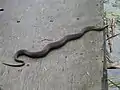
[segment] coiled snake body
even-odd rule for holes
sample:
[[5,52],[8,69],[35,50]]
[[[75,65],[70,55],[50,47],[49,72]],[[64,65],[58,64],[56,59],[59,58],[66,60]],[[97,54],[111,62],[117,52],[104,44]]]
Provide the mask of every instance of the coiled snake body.
[[17,58],[24,55],[27,56],[31,58],[41,58],[46,56],[50,51],[61,47],[67,43],[68,41],[75,40],[82,37],[84,34],[90,31],[101,31],[108,27],[109,26],[100,27],[102,28],[97,28],[94,26],[89,26],[84,28],[78,33],[69,35],[68,35],[64,37],[58,41],[48,44],[40,51],[36,52],[30,52],[27,50],[22,49],[17,51],[14,56],[14,60],[19,63],[22,63],[18,65],[11,65],[6,63],[2,63],[5,65],[15,67],[20,67],[25,65],[25,62],[21,60],[20,60]]

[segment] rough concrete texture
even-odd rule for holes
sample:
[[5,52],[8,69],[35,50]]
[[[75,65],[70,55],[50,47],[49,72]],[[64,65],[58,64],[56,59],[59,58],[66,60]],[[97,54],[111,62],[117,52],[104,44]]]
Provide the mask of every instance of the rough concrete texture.
[[16,64],[14,60],[13,61],[13,56],[16,51],[20,49],[27,49],[30,51],[38,51],[42,49],[45,45],[51,42],[56,41],[66,35],[79,32],[83,27],[90,25],[97,25],[102,26],[103,22],[102,17],[102,0],[0,0],[0,8],[4,8],[4,12],[0,12],[0,71],[0,84],[1,90],[101,90],[102,65],[102,53],[101,49],[102,45],[102,33],[96,32],[89,32],[79,40],[71,41],[61,48],[53,51],[48,54],[45,58],[33,59],[26,57],[21,57],[26,63],[25,67],[16,68],[5,66],[1,63],[4,62],[14,64]]

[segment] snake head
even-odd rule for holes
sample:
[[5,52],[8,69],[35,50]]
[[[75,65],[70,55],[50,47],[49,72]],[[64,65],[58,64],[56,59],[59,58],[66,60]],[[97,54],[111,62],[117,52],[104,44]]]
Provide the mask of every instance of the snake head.
[[87,26],[85,29],[89,31],[93,31],[91,30],[96,31],[101,31],[109,27],[107,26],[109,25],[107,25],[103,27],[91,26]]

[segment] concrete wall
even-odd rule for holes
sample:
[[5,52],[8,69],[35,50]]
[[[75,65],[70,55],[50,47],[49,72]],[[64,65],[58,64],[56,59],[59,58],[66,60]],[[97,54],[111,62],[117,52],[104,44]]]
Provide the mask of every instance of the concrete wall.
[[83,28],[89,25],[97,25],[102,26],[102,21],[103,23],[102,16],[102,2],[99,0],[0,0],[0,8],[4,8],[4,12],[0,13],[0,71],[0,84],[1,90],[101,90],[102,65],[102,53],[101,49],[102,45],[102,33],[96,32],[89,32],[79,40],[71,41],[61,48],[53,51],[48,54],[45,58],[36,59],[32,59],[27,57],[21,57],[21,59],[25,61],[27,65],[23,67],[16,68],[5,66],[1,63],[3,62],[15,64],[13,56],[16,51],[20,49],[27,49],[30,51],[38,51],[42,49],[45,45],[51,42],[56,41],[66,35],[79,32]]

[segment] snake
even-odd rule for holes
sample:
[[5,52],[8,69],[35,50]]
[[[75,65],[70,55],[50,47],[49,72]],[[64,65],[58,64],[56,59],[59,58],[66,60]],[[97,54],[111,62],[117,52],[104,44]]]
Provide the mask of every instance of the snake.
[[22,64],[18,64],[14,65],[16,64],[13,65],[5,63],[2,64],[13,67],[21,67],[25,65],[25,62],[21,60],[17,59],[21,56],[26,56],[30,58],[40,58],[44,57],[51,51],[55,49],[57,49],[63,46],[68,42],[72,40],[75,40],[80,38],[85,34],[90,31],[95,31],[99,32],[102,31],[108,27],[108,25],[107,25],[103,27],[89,26],[85,27],[82,29],[81,29],[79,33],[67,35],[62,38],[59,40],[58,41],[47,44],[41,51],[33,52],[31,52],[25,49],[21,49],[19,50],[15,53],[13,58],[15,59],[13,60],[19,63],[20,63]]

